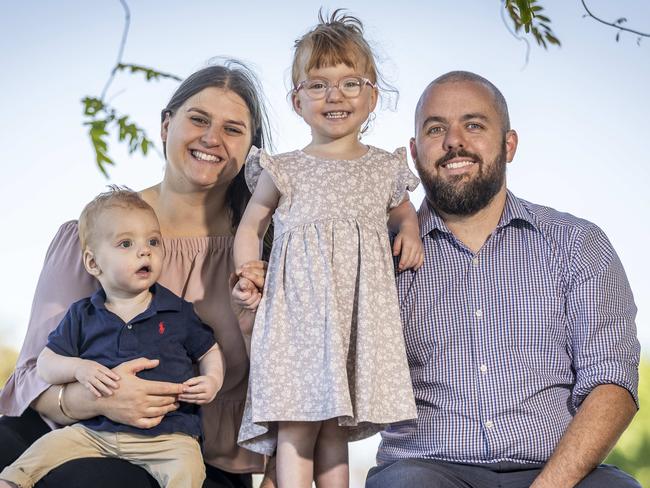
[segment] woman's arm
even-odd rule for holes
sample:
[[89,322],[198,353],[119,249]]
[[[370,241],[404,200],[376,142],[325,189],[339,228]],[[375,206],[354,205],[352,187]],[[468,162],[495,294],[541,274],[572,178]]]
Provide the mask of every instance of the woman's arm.
[[79,383],[70,383],[66,386],[59,404],[60,386],[52,386],[41,394],[32,405],[38,412],[60,425],[68,425],[77,421],[103,415],[116,422],[140,428],[150,428],[158,424],[166,414],[178,408],[177,396],[183,392],[184,386],[180,384],[144,380],[137,377],[136,373],[145,369],[155,368],[159,361],[139,358],[121,364],[112,370],[120,377],[119,386],[111,396],[98,398]]

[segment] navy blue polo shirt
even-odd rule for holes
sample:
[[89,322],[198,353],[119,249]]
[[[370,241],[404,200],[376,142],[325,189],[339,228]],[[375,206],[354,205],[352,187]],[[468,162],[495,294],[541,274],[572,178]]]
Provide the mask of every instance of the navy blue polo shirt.
[[[101,288],[94,294],[73,304],[57,328],[49,335],[47,347],[56,353],[64,356],[81,358],[96,361],[108,368],[112,368],[126,361],[142,357],[161,360],[156,368],[140,371],[137,376],[144,379],[180,383],[196,375],[194,363],[214,345],[215,341],[212,329],[203,323],[194,312],[192,304],[182,299],[161,285],[155,283],[150,289],[153,295],[150,307],[127,323],[105,307],[106,294]],[[115,422],[103,416],[81,421],[86,426],[97,431],[128,432],[143,435],[155,435],[179,432],[194,436],[201,436],[201,424],[198,405],[181,402],[179,409],[166,415],[160,424],[150,429],[141,429]]]

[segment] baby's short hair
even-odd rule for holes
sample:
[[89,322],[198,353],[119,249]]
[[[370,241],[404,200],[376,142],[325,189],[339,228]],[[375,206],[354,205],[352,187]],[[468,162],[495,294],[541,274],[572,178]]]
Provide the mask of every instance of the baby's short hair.
[[136,192],[125,186],[113,185],[109,185],[109,190],[98,195],[90,202],[86,205],[81,214],[78,221],[78,230],[82,253],[88,247],[94,236],[95,232],[95,224],[98,218],[103,211],[113,207],[134,208],[148,210],[155,214],[153,208]]

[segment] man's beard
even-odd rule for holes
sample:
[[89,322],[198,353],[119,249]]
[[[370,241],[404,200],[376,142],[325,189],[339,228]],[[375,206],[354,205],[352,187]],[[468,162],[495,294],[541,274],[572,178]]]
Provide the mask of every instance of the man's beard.
[[505,180],[507,152],[504,139],[501,152],[490,165],[486,168],[482,159],[477,154],[473,154],[463,150],[448,153],[442,158],[435,162],[435,168],[454,158],[463,157],[471,158],[479,165],[478,174],[471,178],[466,175],[454,175],[445,180],[430,173],[420,166],[416,165],[426,191],[427,198],[434,208],[450,215],[469,216],[486,207],[503,186]]

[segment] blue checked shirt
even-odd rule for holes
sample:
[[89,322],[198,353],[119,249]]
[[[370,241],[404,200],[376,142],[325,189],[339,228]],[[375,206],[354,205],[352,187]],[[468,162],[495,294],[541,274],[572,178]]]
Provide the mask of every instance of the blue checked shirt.
[[604,233],[590,222],[521,200],[509,192],[499,225],[476,255],[455,238],[424,200],[418,214],[425,252],[425,264],[418,272],[403,271],[397,279],[407,351],[419,419],[394,425],[382,433],[378,464],[405,458],[430,458],[454,462],[485,463],[508,461],[531,463],[546,462],[584,398],[598,385],[609,383],[625,387],[637,402],[638,366],[640,350],[634,320],[636,312],[632,294],[620,261]]

